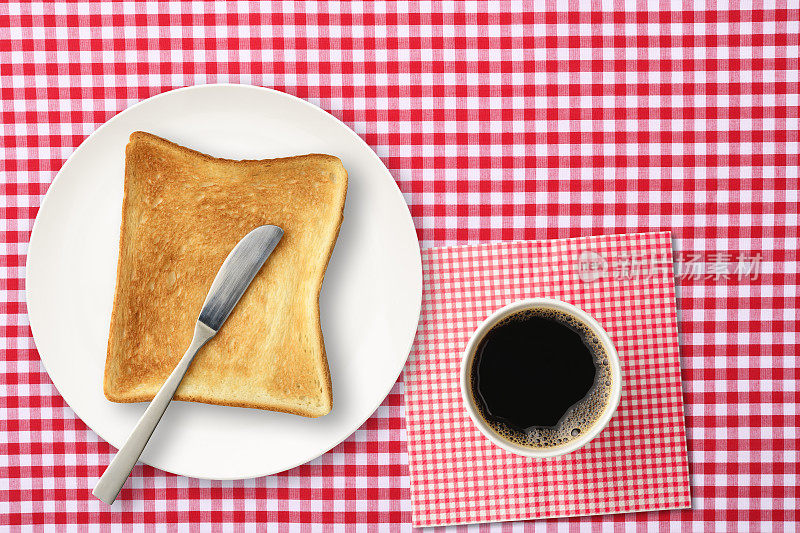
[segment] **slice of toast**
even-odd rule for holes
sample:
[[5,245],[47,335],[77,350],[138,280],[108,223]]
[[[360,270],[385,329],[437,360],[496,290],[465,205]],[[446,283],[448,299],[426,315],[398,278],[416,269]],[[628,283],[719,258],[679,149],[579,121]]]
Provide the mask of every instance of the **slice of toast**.
[[266,409],[313,417],[325,416],[332,408],[332,389],[319,318],[318,298],[324,274],[341,225],[347,185],[347,173],[337,157],[318,154],[268,160],[233,161],[211,157],[144,132],[134,132],[126,148],[124,195],[117,278],[104,378],[104,395],[113,402],[138,402],[152,399],[190,344],[195,323],[210,286],[225,257],[242,237],[258,225],[273,224],[282,227],[285,235],[216,336],[199,351],[174,398],[180,400]]

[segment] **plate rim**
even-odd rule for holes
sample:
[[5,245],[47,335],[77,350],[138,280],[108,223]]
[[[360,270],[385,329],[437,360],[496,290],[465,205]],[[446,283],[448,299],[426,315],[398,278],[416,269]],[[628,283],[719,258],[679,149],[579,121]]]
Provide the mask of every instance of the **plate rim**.
[[[30,283],[30,254],[40,223],[40,215],[45,208],[55,185],[61,182],[64,169],[95,137],[100,135],[113,121],[149,102],[172,94],[223,88],[248,91],[263,92],[279,98],[286,98],[308,108],[315,113],[322,113],[344,128],[350,137],[382,167],[385,174],[393,183],[392,191],[406,207],[405,218],[417,244],[415,251],[418,294],[416,309],[417,327],[421,311],[423,278],[422,265],[422,253],[415,225],[408,205],[392,174],[374,150],[351,128],[337,117],[313,103],[291,94],[271,88],[248,84],[226,83],[206,83],[167,90],[138,101],[115,114],[90,133],[66,159],[48,186],[47,191],[41,199],[28,240],[25,261],[25,283],[24,298],[31,336],[40,363],[57,393],[78,418],[99,438],[114,448],[116,447],[85,421],[83,416],[64,396],[53,378],[38,347],[36,328],[31,317],[31,308],[29,296]],[[386,390],[368,412],[367,416],[341,439],[321,451],[279,470],[252,473],[245,476],[221,476],[207,477],[158,467],[139,459],[141,463],[172,474],[199,479],[223,481],[243,480],[272,475],[290,470],[322,456],[352,436],[375,412],[389,395],[403,372],[416,336],[416,325],[407,341],[405,358],[398,359],[398,368],[392,371],[394,378]]]

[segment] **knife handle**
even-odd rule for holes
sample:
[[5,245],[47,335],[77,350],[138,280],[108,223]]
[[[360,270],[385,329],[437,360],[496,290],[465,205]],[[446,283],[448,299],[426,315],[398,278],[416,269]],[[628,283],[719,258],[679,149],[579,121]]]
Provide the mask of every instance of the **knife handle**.
[[198,320],[196,325],[193,338],[190,346],[182,358],[149,405],[125,443],[119,450],[102,476],[95,487],[92,494],[99,499],[109,505],[113,503],[171,401],[197,351],[210,339],[214,336],[216,332]]

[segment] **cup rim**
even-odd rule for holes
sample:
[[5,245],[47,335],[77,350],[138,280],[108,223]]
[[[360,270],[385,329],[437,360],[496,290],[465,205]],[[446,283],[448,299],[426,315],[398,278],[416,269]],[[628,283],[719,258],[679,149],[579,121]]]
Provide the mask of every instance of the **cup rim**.
[[[549,298],[528,298],[515,301],[497,310],[487,317],[475,330],[471,336],[462,355],[460,373],[460,384],[462,401],[472,421],[484,436],[498,446],[514,454],[534,458],[556,457],[570,453],[584,446],[594,439],[608,424],[615,413],[621,397],[622,379],[619,357],[609,335],[593,317],[577,306],[560,300]],[[532,307],[559,310],[573,315],[585,322],[598,337],[608,356],[612,374],[612,388],[609,400],[603,412],[594,425],[585,433],[563,445],[544,449],[529,448],[505,439],[496,433],[481,417],[471,398],[469,373],[471,365],[477,345],[487,331],[502,319],[517,312]]]

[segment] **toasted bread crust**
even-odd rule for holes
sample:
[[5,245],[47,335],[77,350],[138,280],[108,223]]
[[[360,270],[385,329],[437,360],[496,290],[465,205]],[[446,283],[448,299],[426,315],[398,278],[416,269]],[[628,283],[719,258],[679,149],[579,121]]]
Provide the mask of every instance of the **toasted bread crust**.
[[215,158],[144,132],[134,132],[126,149],[125,184],[117,277],[104,378],[104,392],[109,401],[134,402],[151,400],[190,343],[195,319],[219,266],[237,241],[257,225],[274,224],[284,228],[285,235],[219,333],[197,355],[174,398],[180,400],[273,410],[313,417],[323,416],[332,409],[332,388],[319,318],[319,291],[341,225],[348,177],[338,157],[321,154],[266,160],[231,160]]

